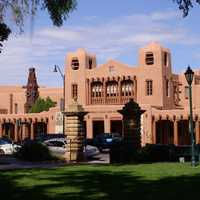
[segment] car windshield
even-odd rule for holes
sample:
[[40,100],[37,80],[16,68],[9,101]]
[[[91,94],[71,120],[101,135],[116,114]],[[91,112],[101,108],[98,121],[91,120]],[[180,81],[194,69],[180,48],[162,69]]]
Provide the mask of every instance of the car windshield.
[[107,138],[112,138],[112,134],[108,133],[104,133],[104,137]]
[[113,133],[113,135],[112,133],[113,137],[121,137],[119,133]]
[[52,140],[51,141],[47,141],[44,143],[48,146],[62,147],[65,145],[64,141],[60,141]]

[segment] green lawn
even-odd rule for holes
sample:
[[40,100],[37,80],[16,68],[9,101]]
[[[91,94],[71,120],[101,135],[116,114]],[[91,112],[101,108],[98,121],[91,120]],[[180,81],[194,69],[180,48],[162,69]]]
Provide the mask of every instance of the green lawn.
[[192,168],[189,163],[187,164],[171,163],[158,163],[156,164],[128,165],[73,165],[65,167],[53,169],[40,169],[22,170],[0,171],[0,195],[2,200],[26,200],[44,200],[48,199],[57,200],[72,200],[111,199],[116,200],[137,199],[150,199],[159,200],[183,199],[200,198],[200,167]]

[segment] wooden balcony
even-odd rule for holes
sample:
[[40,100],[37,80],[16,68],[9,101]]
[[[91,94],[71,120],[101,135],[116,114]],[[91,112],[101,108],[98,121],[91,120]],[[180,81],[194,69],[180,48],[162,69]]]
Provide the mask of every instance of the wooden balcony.
[[127,103],[127,101],[128,103],[130,99],[134,99],[135,101],[135,97],[133,96],[126,96],[118,97],[120,96],[116,96],[114,97],[105,97],[107,98],[101,97],[91,97],[91,104],[94,105],[123,105]]

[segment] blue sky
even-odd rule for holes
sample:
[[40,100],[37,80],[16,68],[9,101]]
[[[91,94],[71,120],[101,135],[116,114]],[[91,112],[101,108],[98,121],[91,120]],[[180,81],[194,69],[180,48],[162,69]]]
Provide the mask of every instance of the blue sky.
[[70,51],[74,51],[78,48],[84,48],[90,52],[96,54],[98,64],[103,63],[112,58],[133,66],[137,66],[138,50],[142,47],[153,41],[159,42],[165,47],[169,48],[172,53],[172,58],[173,72],[177,73],[183,72],[189,63],[194,69],[200,67],[200,30],[198,21],[200,14],[200,6],[194,7],[187,18],[182,18],[182,14],[178,9],[177,5],[170,0],[141,0],[137,1],[129,0],[120,1],[112,0],[78,0],[78,6],[61,28],[53,27],[45,12],[39,12],[35,18],[33,26],[33,33],[30,33],[30,28],[25,28],[24,34],[13,33],[8,42],[5,43],[4,51],[0,56],[0,84],[9,85],[15,84],[20,85],[26,85],[28,68],[35,67],[37,73],[39,85],[52,86],[62,86],[62,81],[59,75],[52,72],[54,64],[58,64],[63,68],[66,54]]

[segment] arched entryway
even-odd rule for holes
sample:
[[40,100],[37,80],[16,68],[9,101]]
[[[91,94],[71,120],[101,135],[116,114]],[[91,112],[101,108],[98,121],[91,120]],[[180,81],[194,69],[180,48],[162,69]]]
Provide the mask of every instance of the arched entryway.
[[174,130],[173,126],[173,122],[169,120],[160,120],[156,122],[156,143],[159,144],[173,144]]

